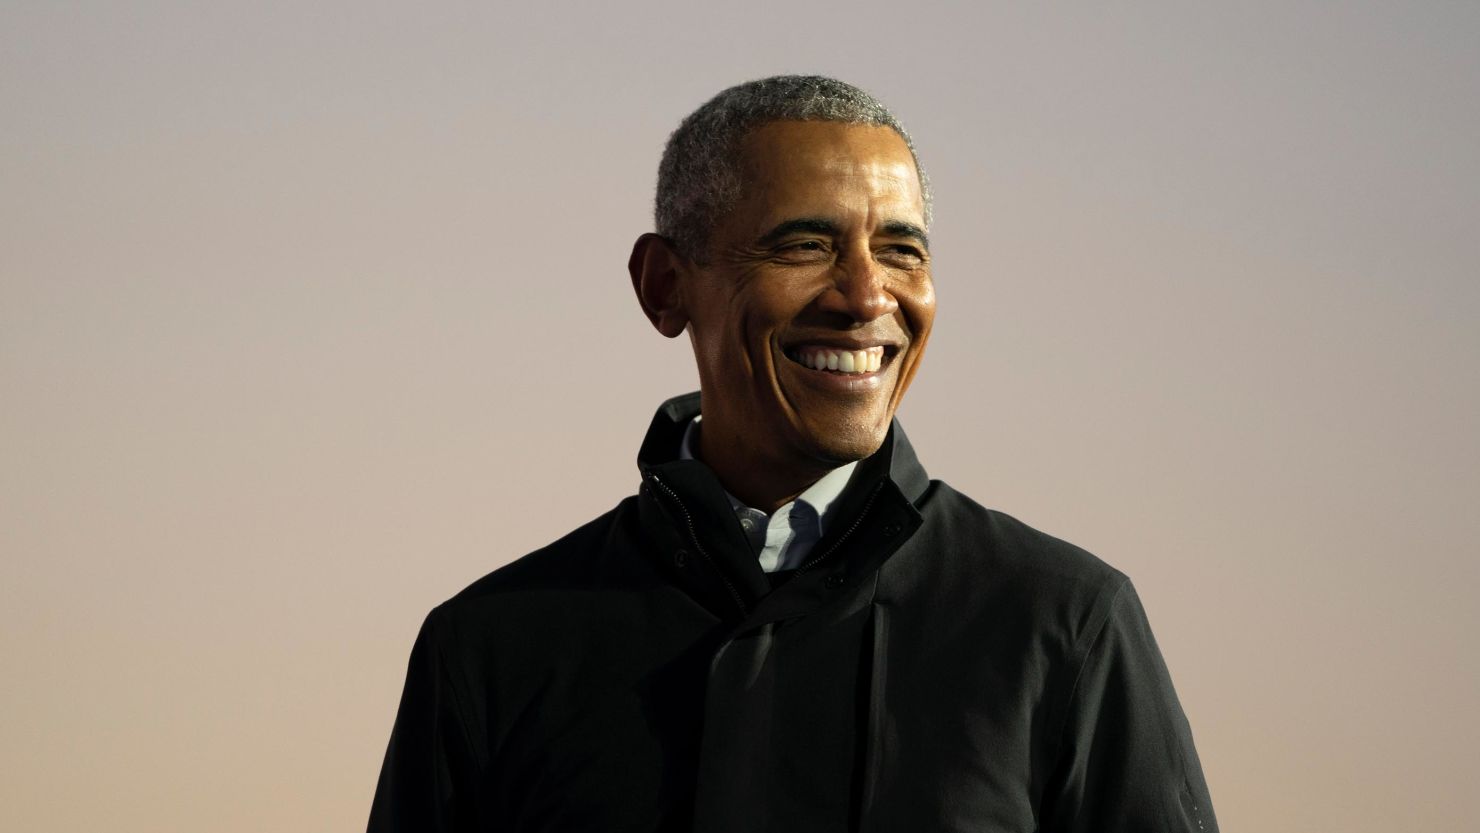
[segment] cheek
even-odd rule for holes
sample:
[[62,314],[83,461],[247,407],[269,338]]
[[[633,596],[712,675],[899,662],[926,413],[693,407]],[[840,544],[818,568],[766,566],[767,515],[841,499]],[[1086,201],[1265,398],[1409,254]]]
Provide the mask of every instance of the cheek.
[[922,343],[932,328],[936,305],[936,298],[932,280],[927,278],[923,281],[913,283],[902,289],[896,298],[914,340]]
[[726,310],[724,315],[709,332],[704,342],[704,350],[711,366],[735,384],[746,378],[759,380],[768,376],[770,364],[770,338],[773,331],[769,324],[769,317],[752,304],[737,303]]
[[733,366],[747,350],[745,338],[749,325],[745,304],[734,298],[716,299],[691,320],[695,349],[711,367]]
[[805,296],[771,292],[753,296],[748,300],[742,313],[737,318],[741,336],[752,350],[769,350],[772,343],[805,308],[807,302]]

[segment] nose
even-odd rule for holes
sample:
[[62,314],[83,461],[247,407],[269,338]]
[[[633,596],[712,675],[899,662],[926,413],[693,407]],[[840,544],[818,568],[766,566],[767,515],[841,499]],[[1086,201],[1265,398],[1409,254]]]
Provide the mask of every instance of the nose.
[[887,271],[864,246],[863,251],[851,250],[837,262],[833,270],[835,282],[818,299],[819,306],[826,311],[845,315],[860,323],[866,323],[893,314],[898,308],[898,302],[886,287]]

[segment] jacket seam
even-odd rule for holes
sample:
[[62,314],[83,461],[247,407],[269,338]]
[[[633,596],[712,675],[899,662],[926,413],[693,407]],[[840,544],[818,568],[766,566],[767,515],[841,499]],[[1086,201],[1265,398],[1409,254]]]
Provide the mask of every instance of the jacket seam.
[[1063,710],[1051,749],[1049,760],[1056,761],[1061,753],[1065,733],[1073,711],[1072,707],[1077,695],[1084,672],[1094,648],[1102,638],[1107,628],[1122,594],[1130,582],[1127,576],[1121,575],[1120,580],[1104,608],[1104,613],[1096,627],[1084,634],[1076,644],[1071,659],[1077,666],[1074,673],[1074,678],[1063,701]]
[[[470,758],[476,763],[480,772],[486,771],[487,761],[478,752],[478,748],[469,731],[468,711],[466,699],[461,691],[452,671],[452,665],[447,659],[447,655],[441,637],[442,625],[434,620],[432,624],[433,632],[431,640],[437,666],[446,683],[453,712],[459,728],[459,733],[465,745]],[[441,606],[433,610],[433,617],[447,615]]]
[[867,719],[868,733],[866,737],[863,792],[859,797],[859,831],[870,831],[874,829],[872,822],[874,805],[877,801],[883,768],[885,731],[884,726],[887,716],[887,607],[877,599],[882,568],[875,571],[868,601],[872,614],[871,654],[869,712]]

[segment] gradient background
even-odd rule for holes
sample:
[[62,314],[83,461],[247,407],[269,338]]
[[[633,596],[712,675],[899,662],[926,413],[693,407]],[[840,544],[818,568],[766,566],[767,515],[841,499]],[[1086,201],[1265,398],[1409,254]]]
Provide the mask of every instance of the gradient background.
[[675,1],[620,12],[596,3],[510,10],[485,4],[2,2],[0,18],[0,829],[21,831],[315,831],[362,830],[414,636],[425,611],[480,575],[564,533],[635,491],[637,442],[660,399],[697,387],[686,341],[662,340],[639,314],[623,268],[632,239],[647,229],[660,146],[681,117],[727,84],[788,70],[830,73],[875,91],[910,125],[937,188],[936,277],[941,306],[929,355],[901,415],[929,471],[985,503],[1092,550],[1136,579],[1195,732],[1218,813],[1227,831],[1468,830],[1480,766],[1480,660],[1476,650],[1480,476],[1480,8],[1471,3],[1254,3],[1235,10],[1147,4],[1096,9],[765,3],[702,11]]

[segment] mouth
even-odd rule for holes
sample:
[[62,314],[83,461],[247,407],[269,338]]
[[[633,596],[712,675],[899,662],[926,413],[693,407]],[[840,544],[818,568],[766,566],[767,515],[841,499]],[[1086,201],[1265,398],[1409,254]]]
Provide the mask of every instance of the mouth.
[[790,365],[797,366],[801,377],[811,384],[825,390],[846,393],[866,393],[879,388],[900,348],[896,345],[879,345],[850,349],[818,344],[801,344],[782,350]]
[[887,362],[885,346],[878,346],[853,350],[816,346],[802,346],[785,350],[786,357],[795,363],[812,370],[842,375],[864,375],[879,371]]

